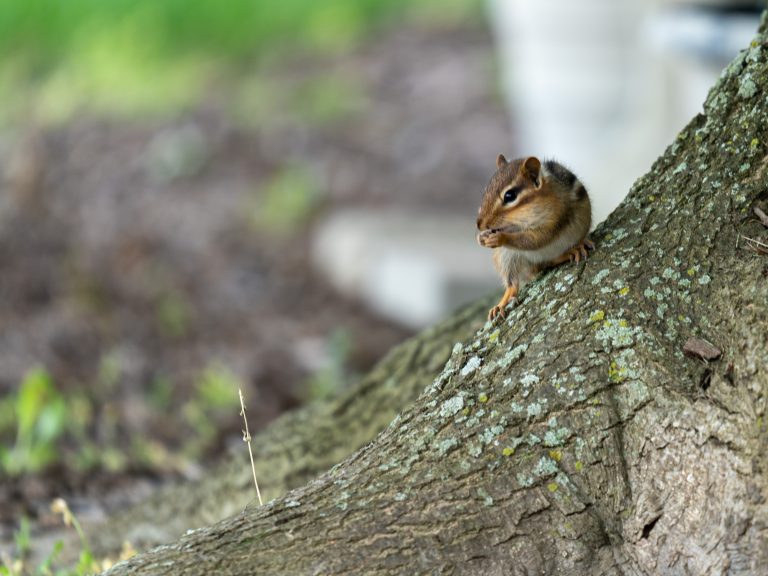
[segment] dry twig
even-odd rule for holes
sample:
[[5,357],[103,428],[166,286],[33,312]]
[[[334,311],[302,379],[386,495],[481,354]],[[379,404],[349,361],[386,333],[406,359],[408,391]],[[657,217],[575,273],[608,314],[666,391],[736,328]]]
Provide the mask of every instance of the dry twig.
[[253,478],[259,502],[261,506],[263,503],[258,484],[256,476],[254,460],[251,445],[251,437],[249,430],[246,416],[246,412],[242,390],[238,388],[241,407],[240,415],[243,417],[245,428],[243,432],[243,440],[247,443],[249,452]]
[[747,245],[754,251],[760,254],[768,254],[768,244],[756,239],[744,236],[740,236],[747,242]]

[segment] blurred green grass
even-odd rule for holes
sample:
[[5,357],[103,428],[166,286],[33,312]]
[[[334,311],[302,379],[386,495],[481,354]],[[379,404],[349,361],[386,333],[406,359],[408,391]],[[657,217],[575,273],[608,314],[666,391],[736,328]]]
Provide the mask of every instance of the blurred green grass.
[[256,65],[286,54],[339,52],[350,48],[378,28],[411,19],[433,22],[458,21],[480,12],[478,0],[162,0],[6,0],[0,3],[0,121],[7,121],[20,114],[44,121],[64,120],[87,103],[89,107],[110,112],[165,113],[194,102],[213,71],[232,65]]

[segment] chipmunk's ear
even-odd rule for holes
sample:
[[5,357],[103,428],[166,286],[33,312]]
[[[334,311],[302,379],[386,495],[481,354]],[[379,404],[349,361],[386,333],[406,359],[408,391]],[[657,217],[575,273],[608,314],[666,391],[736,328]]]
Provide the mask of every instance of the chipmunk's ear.
[[509,163],[503,154],[499,154],[496,159],[496,164],[498,170]]
[[527,157],[520,167],[520,173],[529,179],[537,190],[542,187],[541,169],[541,163],[537,157]]

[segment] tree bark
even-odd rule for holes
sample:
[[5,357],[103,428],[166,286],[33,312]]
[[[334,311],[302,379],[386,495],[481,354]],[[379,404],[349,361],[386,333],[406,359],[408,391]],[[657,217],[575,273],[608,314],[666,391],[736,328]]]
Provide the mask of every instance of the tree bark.
[[[768,434],[765,421],[768,373],[768,257],[750,250],[743,238],[768,236],[752,209],[768,205],[768,38],[764,14],[758,38],[728,68],[708,96],[705,106],[594,236],[597,249],[586,265],[559,267],[531,285],[505,321],[471,330],[468,319],[454,321],[459,332],[433,333],[421,341],[439,350],[458,339],[444,368],[375,440],[314,480],[262,506],[256,506],[115,566],[108,574],[369,574],[434,573],[518,574],[768,574]],[[705,361],[682,352],[691,337],[709,341],[723,353],[719,360]],[[379,408],[351,396],[345,426],[360,425]],[[377,384],[396,388],[408,375],[408,362]],[[292,440],[281,434],[306,434],[287,427],[272,437],[276,455]],[[333,426],[334,415],[326,415],[325,426]],[[345,451],[339,450],[318,468]]]

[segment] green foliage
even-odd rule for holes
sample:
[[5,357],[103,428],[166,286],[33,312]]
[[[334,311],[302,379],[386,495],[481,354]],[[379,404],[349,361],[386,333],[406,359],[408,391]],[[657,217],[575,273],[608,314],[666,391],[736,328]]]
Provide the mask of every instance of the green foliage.
[[168,113],[195,102],[212,70],[220,71],[227,66],[263,62],[278,53],[335,52],[349,48],[381,25],[413,16],[434,19],[458,19],[477,12],[479,0],[324,0],[320,2],[309,0],[100,0],[11,0],[0,3],[0,102],[0,119],[10,121],[21,110],[48,121],[64,120],[87,102],[90,108],[120,113]]
[[218,435],[218,424],[220,420],[238,410],[239,403],[238,396],[239,380],[233,373],[218,363],[213,363],[208,366],[201,375],[197,383],[194,396],[182,406],[182,414],[185,421],[192,431],[185,443],[183,451],[188,458],[197,459],[201,457]]
[[[183,441],[180,454],[169,452],[166,446],[145,436],[134,434],[128,447],[120,431],[117,411],[109,402],[103,403],[78,390],[69,390],[65,396],[57,390],[49,373],[44,368],[34,368],[25,376],[17,391],[0,399],[0,474],[16,475],[39,472],[57,462],[75,470],[100,469],[118,473],[132,463],[140,463],[158,469],[176,469],[184,466],[188,460],[202,457],[220,435],[222,423],[238,413],[238,378],[221,364],[211,363],[199,375],[191,397],[178,408],[181,414]],[[120,358],[112,352],[104,355],[100,367],[98,382],[99,393],[109,397],[114,394],[122,372]],[[166,378],[158,375],[149,391],[149,401],[157,411],[172,408],[173,384]],[[99,440],[93,440],[91,429],[98,417]]]
[[29,520],[25,515],[21,517],[19,529],[14,534],[14,540],[19,557],[23,558],[27,556],[31,549],[31,526]]
[[307,395],[310,400],[324,399],[335,395],[347,385],[349,378],[346,367],[352,345],[349,333],[342,329],[336,329],[329,335],[327,344],[328,358],[326,365],[311,376],[307,383]]
[[121,45],[129,51],[146,51],[163,58],[205,54],[232,57],[252,56],[276,44],[303,45],[314,49],[344,47],[359,37],[367,27],[383,18],[403,13],[410,3],[405,0],[354,0],[326,0],[319,2],[304,0],[229,0],[222,2],[214,0],[88,0],[26,0],[17,2],[3,2],[0,14],[0,51],[7,54],[21,52],[29,56],[36,70],[44,70],[46,66],[69,54],[88,52],[89,47],[100,44],[105,37],[112,37],[111,46]]
[[60,570],[54,571],[52,565],[63,550],[63,542],[57,541],[48,555],[42,559],[37,567],[28,566],[27,559],[31,549],[31,526],[28,518],[24,516],[20,521],[19,529],[14,532],[15,549],[13,555],[14,559],[3,556],[3,564],[0,568],[0,576],[20,576],[37,575],[76,576],[82,573]]
[[[84,470],[100,467],[112,471],[122,470],[128,464],[128,455],[108,443],[118,441],[114,414],[107,411],[101,418],[101,428],[106,440],[97,445],[89,436],[89,427],[94,419],[93,401],[81,391],[71,391],[65,396],[57,390],[49,373],[44,368],[36,368],[29,371],[22,381],[17,392],[0,400],[0,437],[15,437],[15,441],[11,447],[0,446],[0,472],[11,475],[40,472],[56,462],[62,462],[71,468]],[[109,391],[119,377],[118,369],[110,359],[106,357],[102,366],[101,383]],[[63,447],[74,441],[77,451],[66,451]]]
[[300,167],[288,167],[279,171],[273,178],[260,192],[251,223],[257,229],[264,229],[276,235],[287,235],[291,233],[308,219],[316,205],[319,197],[311,179],[307,173]]
[[184,336],[188,332],[190,321],[190,316],[188,306],[181,292],[169,291],[164,292],[159,299],[156,305],[156,313],[157,323],[160,330],[165,336],[173,338],[179,338]]
[[67,417],[67,407],[63,398],[55,388],[49,374],[43,368],[37,368],[30,371],[23,380],[17,393],[3,401],[13,404],[17,439],[12,449],[0,448],[0,464],[3,470],[10,474],[39,471],[56,459],[56,442],[66,429]]
[[62,516],[65,525],[76,529],[80,542],[80,550],[77,564],[69,568],[53,568],[65,545],[60,539],[55,542],[51,551],[37,566],[30,565],[28,559],[31,547],[31,533],[30,522],[26,517],[22,517],[19,528],[14,534],[15,548],[13,561],[10,557],[3,556],[3,564],[0,568],[0,576],[84,576],[100,572],[104,567],[111,565],[111,561],[106,561],[101,567],[92,553],[86,536],[78,520],[72,513],[64,500],[58,499],[51,504],[51,511]]
[[201,376],[196,388],[196,401],[200,402],[205,405],[211,411],[230,410],[238,405],[238,396],[237,391],[240,386],[240,382],[236,376],[222,365],[218,364],[213,364],[208,366]]

